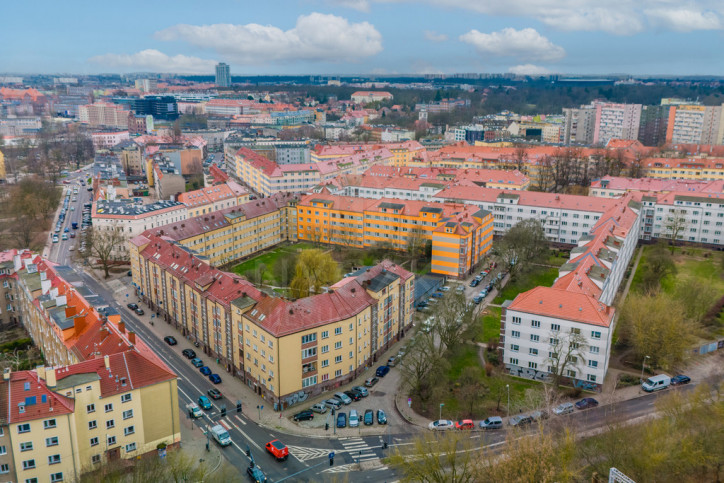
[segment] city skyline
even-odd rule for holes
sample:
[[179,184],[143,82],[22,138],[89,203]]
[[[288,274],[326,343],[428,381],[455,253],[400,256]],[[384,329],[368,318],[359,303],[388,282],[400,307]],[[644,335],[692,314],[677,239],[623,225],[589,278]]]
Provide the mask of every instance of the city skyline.
[[564,73],[568,74],[695,75],[724,75],[724,63],[716,49],[721,37],[723,6],[704,0],[697,0],[678,7],[662,0],[646,0],[634,6],[625,1],[591,2],[531,2],[518,0],[495,6],[450,0],[428,0],[423,2],[370,0],[313,0],[284,2],[285,8],[242,1],[209,3],[200,11],[192,1],[181,1],[172,6],[129,2],[127,12],[120,16],[106,5],[88,5],[77,2],[56,3],[44,1],[29,6],[19,3],[5,6],[7,17],[18,21],[8,22],[0,36],[3,43],[14,47],[0,52],[0,65],[3,72],[42,73],[67,72],[77,74],[146,72],[213,75],[217,62],[228,63],[233,76],[260,75],[430,74],[464,72],[530,74]]

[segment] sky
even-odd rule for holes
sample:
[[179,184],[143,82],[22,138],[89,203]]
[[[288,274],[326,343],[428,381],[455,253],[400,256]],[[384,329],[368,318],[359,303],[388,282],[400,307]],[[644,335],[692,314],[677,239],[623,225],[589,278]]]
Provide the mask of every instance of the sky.
[[233,75],[306,75],[471,73],[685,75],[724,75],[724,56],[721,51],[724,25],[724,0],[253,0],[157,0],[112,2],[80,0],[33,0],[3,2],[3,21],[0,30],[0,73],[57,73],[80,74],[145,72],[213,74],[216,62],[228,62]]

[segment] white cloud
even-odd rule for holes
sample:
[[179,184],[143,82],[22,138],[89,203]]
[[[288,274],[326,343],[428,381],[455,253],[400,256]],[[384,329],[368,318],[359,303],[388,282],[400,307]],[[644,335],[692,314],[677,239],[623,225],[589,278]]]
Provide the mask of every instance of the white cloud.
[[565,55],[565,50],[538,33],[535,29],[529,28],[518,30],[511,28],[505,28],[500,31],[487,34],[474,29],[467,33],[460,36],[459,40],[474,46],[479,53],[487,55],[500,56],[510,56],[525,60],[527,59],[541,61],[556,61],[562,59]]
[[382,36],[373,25],[367,22],[351,23],[343,17],[318,13],[299,16],[294,28],[285,31],[275,26],[254,24],[239,25],[231,24],[218,24],[198,26],[182,24],[171,27],[156,33],[158,39],[170,41],[177,40],[184,41],[199,48],[211,50],[230,60],[246,64],[264,64],[277,62],[302,61],[325,62],[348,62],[375,55],[382,51]]
[[512,66],[507,71],[516,75],[525,76],[533,76],[546,75],[550,73],[550,71],[542,66],[538,66],[531,64],[524,64],[520,65]]
[[363,12],[369,12],[370,6],[368,0],[328,0],[329,3],[348,8]]
[[434,31],[429,30],[425,30],[424,35],[425,39],[434,42],[443,42],[448,40],[448,36],[446,34],[438,33]]
[[688,32],[698,30],[712,30],[721,29],[722,25],[717,14],[711,11],[704,12],[685,8],[678,8],[666,9],[665,8],[646,10],[645,12],[652,24],[664,29],[680,32]]
[[170,56],[154,49],[148,49],[132,54],[118,54],[110,53],[93,57],[89,59],[90,62],[109,67],[118,68],[126,71],[133,70],[146,70],[154,72],[173,73],[204,73],[209,74],[214,72],[214,67],[217,61],[182,55]]

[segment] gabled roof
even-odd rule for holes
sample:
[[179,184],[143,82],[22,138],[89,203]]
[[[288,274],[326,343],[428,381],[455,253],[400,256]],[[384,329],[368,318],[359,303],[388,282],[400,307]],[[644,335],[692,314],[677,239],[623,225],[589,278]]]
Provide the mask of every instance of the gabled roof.
[[599,302],[593,297],[581,292],[552,287],[537,287],[526,292],[519,294],[508,307],[508,310],[524,312],[536,315],[542,315],[604,327],[609,327],[613,319],[615,309]]

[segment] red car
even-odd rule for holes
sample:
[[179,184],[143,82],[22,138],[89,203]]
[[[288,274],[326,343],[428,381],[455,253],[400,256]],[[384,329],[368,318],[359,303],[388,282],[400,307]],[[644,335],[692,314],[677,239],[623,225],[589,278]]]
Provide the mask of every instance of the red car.
[[471,430],[474,428],[474,424],[472,420],[468,419],[465,419],[460,421],[456,421],[455,424],[456,429],[463,430]]
[[289,455],[289,451],[286,445],[275,439],[275,440],[268,442],[265,447],[267,451],[279,461],[283,461],[287,459]]

